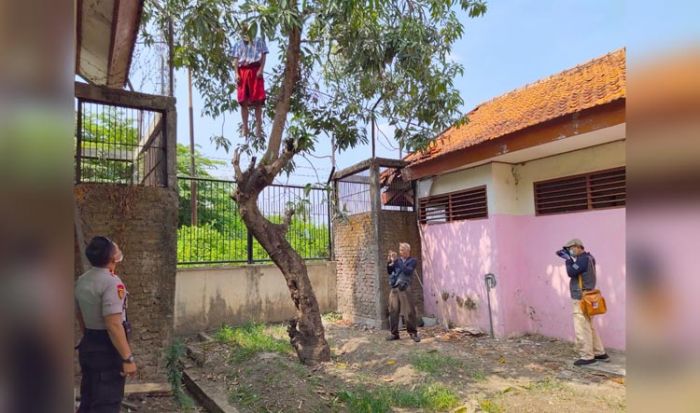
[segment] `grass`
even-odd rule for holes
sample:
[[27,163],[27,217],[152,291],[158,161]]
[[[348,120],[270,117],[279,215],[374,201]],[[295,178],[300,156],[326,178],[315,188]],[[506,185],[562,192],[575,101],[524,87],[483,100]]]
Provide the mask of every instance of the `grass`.
[[330,322],[337,322],[342,320],[342,314],[337,312],[332,311],[330,312],[324,313],[322,316],[323,321]]
[[355,391],[343,391],[338,394],[339,399],[344,402],[351,413],[379,413],[390,412],[392,407],[413,408],[421,408],[430,411],[444,411],[455,407],[459,402],[459,398],[451,389],[439,384],[431,384],[422,386],[413,391],[408,388],[384,386],[370,390],[364,389],[359,389]]
[[457,368],[461,368],[463,365],[462,361],[449,356],[440,354],[436,352],[428,352],[426,353],[417,353],[411,357],[411,364],[419,371],[434,375]]
[[538,381],[531,385],[525,387],[529,390],[537,390],[545,392],[568,390],[564,384],[560,381],[551,377],[547,377]]
[[501,413],[503,412],[503,408],[499,405],[491,400],[485,399],[485,400],[480,401],[479,406],[483,412],[488,413]]
[[472,373],[472,378],[476,381],[483,381],[486,379],[486,375],[481,371],[477,370]]
[[249,323],[239,327],[222,326],[216,333],[215,338],[220,342],[233,345],[232,361],[239,362],[246,360],[258,353],[263,352],[274,352],[286,354],[292,351],[292,348],[288,341],[277,338],[281,333],[275,330],[283,327],[278,327],[266,328],[264,324],[254,323]]
[[251,390],[242,386],[238,386],[230,393],[229,400],[234,404],[239,403],[246,406],[250,406],[254,404],[261,398]]

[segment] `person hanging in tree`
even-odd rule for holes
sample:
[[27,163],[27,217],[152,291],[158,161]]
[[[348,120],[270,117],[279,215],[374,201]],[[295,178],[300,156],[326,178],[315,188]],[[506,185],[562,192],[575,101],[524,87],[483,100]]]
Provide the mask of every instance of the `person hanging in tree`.
[[263,76],[266,57],[269,51],[263,38],[257,37],[251,40],[248,25],[244,23],[241,27],[241,40],[234,45],[231,53],[236,74],[237,98],[240,105],[243,124],[243,137],[249,137],[249,106],[255,107],[256,135],[262,138],[262,109],[266,96]]

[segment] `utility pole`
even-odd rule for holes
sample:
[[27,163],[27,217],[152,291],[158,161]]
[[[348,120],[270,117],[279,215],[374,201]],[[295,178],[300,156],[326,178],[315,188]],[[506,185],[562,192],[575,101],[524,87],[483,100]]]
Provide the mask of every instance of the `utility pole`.
[[191,159],[190,168],[191,184],[191,225],[196,226],[198,222],[197,217],[197,186],[196,181],[195,158],[194,130],[193,119],[192,87],[192,78],[191,69],[188,68],[188,82],[189,104],[188,102],[189,120],[190,146],[190,151]]
[[165,60],[163,55],[161,53],[160,58],[160,70],[161,74],[160,83],[160,94],[164,96],[166,95],[166,91],[165,82],[166,82],[165,77]]
[[371,120],[372,128],[371,139],[372,137],[372,158],[373,160],[376,156],[376,135],[375,137],[376,131],[376,117],[374,111],[373,111],[371,116],[372,116]]
[[336,147],[335,137],[333,134],[331,137],[332,143],[331,141],[332,147],[331,157],[332,169],[335,169],[336,165],[336,157],[335,159]]
[[168,29],[167,38],[169,54],[168,56],[169,62],[168,61],[169,69],[169,96],[174,97],[174,65],[173,58],[174,60],[173,30],[173,24],[172,17],[168,17]]
[[375,111],[378,105],[381,101],[383,97],[380,96],[373,106],[371,110],[372,135],[371,133],[372,140],[372,158],[374,159],[376,156],[376,113]]

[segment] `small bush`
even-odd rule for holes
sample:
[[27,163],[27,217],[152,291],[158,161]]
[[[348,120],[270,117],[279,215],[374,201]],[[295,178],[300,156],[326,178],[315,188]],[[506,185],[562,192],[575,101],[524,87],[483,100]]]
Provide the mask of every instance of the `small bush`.
[[183,372],[182,373],[183,367],[180,360],[185,355],[186,351],[185,345],[180,340],[176,340],[166,349],[165,358],[168,382],[171,386],[176,403],[186,412],[192,411],[194,407],[194,402],[184,391],[182,380]]
[[342,320],[342,314],[340,313],[331,311],[326,313],[322,315],[322,319],[327,322],[337,322]]

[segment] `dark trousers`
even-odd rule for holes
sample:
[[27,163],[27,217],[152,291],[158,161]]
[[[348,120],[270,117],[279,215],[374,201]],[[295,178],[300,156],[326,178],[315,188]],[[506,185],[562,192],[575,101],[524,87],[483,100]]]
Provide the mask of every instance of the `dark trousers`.
[[82,375],[81,386],[81,401],[78,413],[118,413],[124,394],[125,379],[122,375],[122,359],[110,340],[106,330],[87,330],[79,346],[79,361]]
[[390,293],[388,302],[391,334],[398,337],[399,333],[398,327],[399,321],[399,316],[403,315],[408,334],[412,336],[417,334],[416,323],[416,317],[415,308],[409,290],[400,291],[398,288],[392,288]]

